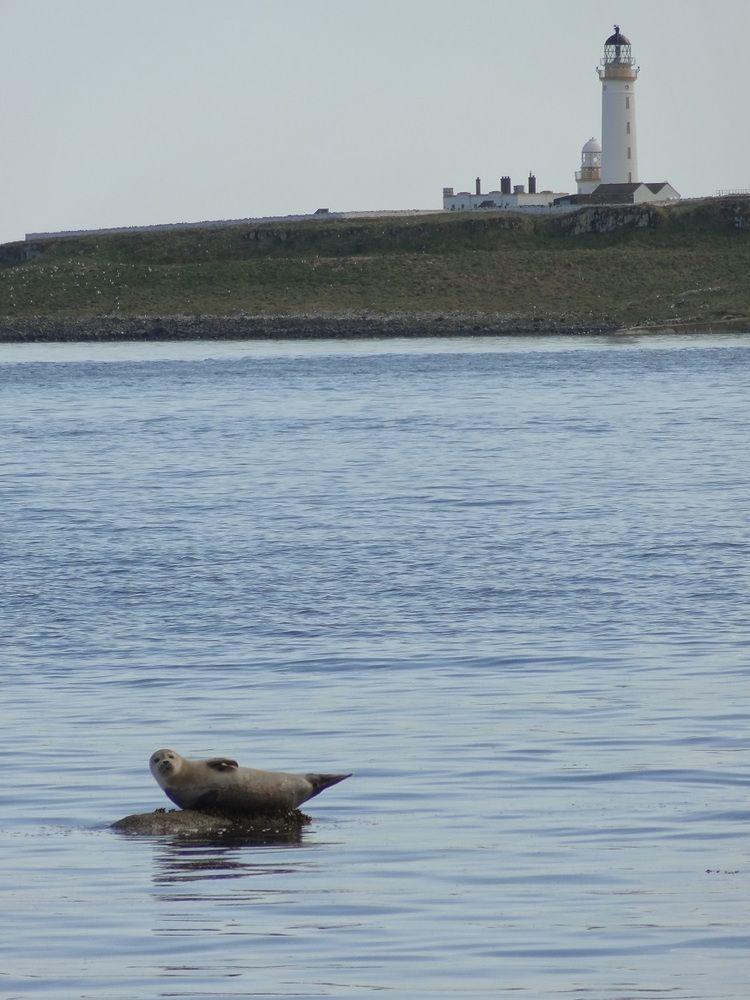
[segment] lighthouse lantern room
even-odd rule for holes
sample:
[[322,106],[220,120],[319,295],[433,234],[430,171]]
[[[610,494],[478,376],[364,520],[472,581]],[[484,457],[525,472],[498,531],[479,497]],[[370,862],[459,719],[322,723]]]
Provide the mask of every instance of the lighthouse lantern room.
[[615,24],[615,32],[605,42],[604,57],[598,70],[599,77],[602,83],[602,148],[601,181],[605,183],[638,183],[635,88],[639,70],[635,64],[629,39],[621,33],[619,26]]

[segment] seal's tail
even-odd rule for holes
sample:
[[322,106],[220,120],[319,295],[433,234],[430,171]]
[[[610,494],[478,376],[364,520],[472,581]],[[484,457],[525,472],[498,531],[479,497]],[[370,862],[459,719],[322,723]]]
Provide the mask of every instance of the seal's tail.
[[313,785],[313,791],[310,797],[314,797],[325,789],[351,776],[351,773],[345,774],[319,774],[309,773],[304,776]]

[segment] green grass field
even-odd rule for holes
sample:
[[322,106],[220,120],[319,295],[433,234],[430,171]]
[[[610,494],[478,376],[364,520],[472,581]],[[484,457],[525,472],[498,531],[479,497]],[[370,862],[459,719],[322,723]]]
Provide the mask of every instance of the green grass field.
[[0,246],[0,327],[33,329],[35,322],[90,320],[97,317],[240,316],[387,316],[393,313],[436,316],[511,317],[518,325],[616,327],[750,318],[750,199],[721,199],[646,210],[608,208],[578,216],[536,217],[495,213],[314,220],[295,223],[44,240],[33,244],[34,259],[18,261],[20,244]]

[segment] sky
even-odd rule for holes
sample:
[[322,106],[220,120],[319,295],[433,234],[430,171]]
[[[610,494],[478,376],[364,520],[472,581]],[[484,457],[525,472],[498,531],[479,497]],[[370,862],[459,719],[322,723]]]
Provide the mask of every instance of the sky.
[[478,175],[485,190],[497,187],[503,173],[521,184],[532,170],[540,187],[571,192],[583,142],[601,133],[601,87],[595,70],[615,21],[630,39],[641,70],[637,85],[638,149],[641,180],[670,182],[686,197],[714,194],[717,189],[750,189],[750,3],[746,0],[401,0],[0,0],[0,243],[21,238],[29,232],[306,213],[325,206],[332,211],[441,208],[442,186],[471,190]]

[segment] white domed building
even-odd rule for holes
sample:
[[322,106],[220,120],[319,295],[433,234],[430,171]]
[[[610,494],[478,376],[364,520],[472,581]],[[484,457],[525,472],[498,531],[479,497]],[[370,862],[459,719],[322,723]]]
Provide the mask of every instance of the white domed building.
[[598,139],[592,137],[582,146],[581,165],[575,176],[577,183],[577,193],[582,195],[591,194],[601,182],[602,146]]

